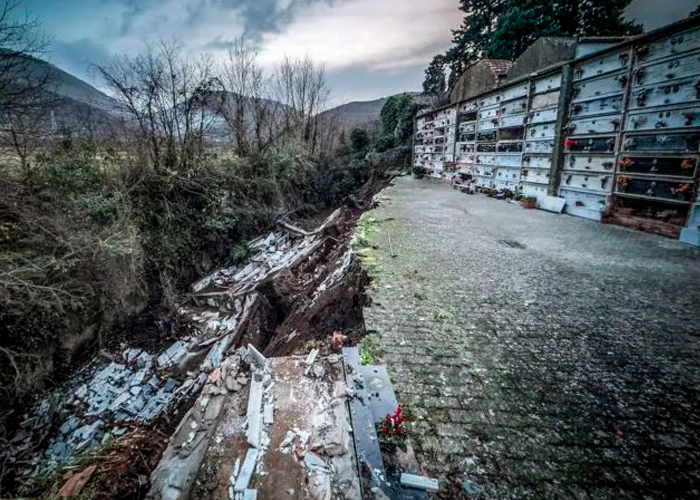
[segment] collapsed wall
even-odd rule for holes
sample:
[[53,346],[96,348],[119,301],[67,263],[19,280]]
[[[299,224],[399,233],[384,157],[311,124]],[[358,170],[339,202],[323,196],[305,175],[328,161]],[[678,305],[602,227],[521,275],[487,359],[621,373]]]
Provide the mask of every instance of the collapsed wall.
[[[118,352],[106,352],[72,380],[46,398],[27,415],[10,448],[4,451],[4,470],[11,470],[19,493],[36,495],[55,489],[55,479],[61,471],[79,469],[86,458],[103,457],[105,448],[111,465],[91,483],[98,494],[112,498],[142,497],[147,489],[147,478],[167,443],[163,437],[182,427],[182,413],[191,415],[193,402],[198,401],[201,418],[198,425],[215,422],[221,411],[220,396],[238,393],[251,379],[241,368],[239,347],[251,344],[270,356],[287,355],[317,349],[327,354],[340,348],[333,338],[359,338],[364,327],[362,318],[363,290],[369,280],[348,246],[360,210],[342,209],[336,211],[312,233],[286,223],[277,231],[250,243],[251,258],[247,263],[218,271],[193,285],[191,299],[177,312],[191,327],[174,342],[155,354],[125,346]],[[190,434],[194,432],[197,442],[201,442],[210,426],[201,425],[198,431],[190,427],[183,438],[191,445]],[[143,455],[128,450],[143,449]]]

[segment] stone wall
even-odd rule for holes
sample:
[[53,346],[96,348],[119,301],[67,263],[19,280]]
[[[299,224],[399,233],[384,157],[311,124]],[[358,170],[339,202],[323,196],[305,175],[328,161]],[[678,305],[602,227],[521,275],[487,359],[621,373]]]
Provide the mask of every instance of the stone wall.
[[450,91],[450,103],[458,102],[486,92],[498,86],[500,80],[489,65],[483,61],[480,61],[467,68]]

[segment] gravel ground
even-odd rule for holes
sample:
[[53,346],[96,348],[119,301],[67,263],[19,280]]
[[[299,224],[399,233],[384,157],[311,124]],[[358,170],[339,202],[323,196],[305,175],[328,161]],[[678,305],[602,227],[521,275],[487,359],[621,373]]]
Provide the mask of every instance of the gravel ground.
[[[374,305],[365,310],[369,348],[388,363],[399,401],[412,417],[411,432],[417,455],[429,474],[442,478],[444,485],[467,478],[471,498],[700,498],[700,252],[669,239],[571,217],[532,210],[479,195],[464,195],[446,185],[403,177],[385,192],[386,199],[367,216],[377,219],[374,246],[366,261],[374,280],[370,293]],[[444,487],[442,497],[457,498]]]

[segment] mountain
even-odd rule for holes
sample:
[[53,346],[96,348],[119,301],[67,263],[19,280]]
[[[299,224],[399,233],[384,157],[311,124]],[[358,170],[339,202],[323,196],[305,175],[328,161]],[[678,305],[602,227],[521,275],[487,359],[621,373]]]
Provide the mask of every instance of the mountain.
[[382,108],[390,97],[384,97],[370,101],[358,101],[347,103],[323,112],[318,116],[322,120],[337,124],[340,130],[350,130],[354,128],[367,126],[372,124],[380,119],[380,113]]
[[[28,71],[37,79],[48,76],[51,81],[50,89],[57,97],[52,110],[52,126],[56,129],[67,128],[79,133],[86,129],[87,123],[92,128],[91,132],[109,129],[124,117],[120,103],[91,85],[48,62],[35,58],[30,58]],[[382,109],[390,97],[385,97],[374,100],[350,102],[322,112],[319,117],[323,125],[337,130],[338,134],[342,131],[348,132],[357,127],[370,128],[378,126]],[[227,95],[226,113],[215,109],[214,102],[225,96],[221,95],[208,104],[213,114],[210,132],[215,138],[222,140],[230,135],[224,115],[233,116],[235,98],[231,95]],[[268,110],[281,110],[286,106],[274,101],[263,100]],[[245,101],[246,113],[250,117],[253,107],[252,98]],[[419,92],[410,92],[411,95],[418,96]]]
[[51,90],[61,98],[80,103],[85,104],[110,113],[117,113],[121,106],[117,100],[105,94],[86,82],[60,69],[52,64],[42,60],[35,59],[36,67],[36,74],[40,75],[49,74],[51,83]]
[[[19,92],[19,96],[8,98],[7,105],[12,106],[12,102],[24,102],[25,108],[42,122],[33,124],[47,131],[71,130],[78,135],[89,133],[98,135],[109,131],[124,116],[118,101],[108,96],[89,84],[48,62],[35,57],[18,55],[6,50],[0,49],[0,87],[11,95]],[[41,89],[41,93],[25,92],[22,88]],[[21,119],[25,121],[29,115]],[[20,118],[5,118],[15,120]],[[16,121],[16,127],[21,122]]]
[[[347,133],[355,128],[374,128],[379,126],[380,114],[382,109],[390,97],[384,97],[370,101],[359,101],[347,103],[325,111],[319,115],[320,119],[329,126],[337,127],[338,133],[343,131]],[[416,96],[422,95],[418,92],[406,92],[405,94]]]

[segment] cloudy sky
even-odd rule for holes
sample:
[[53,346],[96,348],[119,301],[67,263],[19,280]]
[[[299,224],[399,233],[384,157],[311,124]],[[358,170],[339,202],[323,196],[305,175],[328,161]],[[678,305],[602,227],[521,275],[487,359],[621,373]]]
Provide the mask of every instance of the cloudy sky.
[[[420,89],[424,69],[434,54],[444,51],[450,44],[451,30],[460,24],[461,14],[458,10],[458,0],[24,0],[23,6],[43,20],[44,29],[55,39],[48,58],[58,66],[97,85],[88,72],[89,63],[105,62],[115,53],[132,53],[150,42],[177,40],[194,53],[210,52],[223,55],[229,41],[243,33],[258,44],[262,63],[269,66],[285,54],[302,57],[307,54],[327,66],[335,104],[355,100],[368,100],[404,91]],[[684,17],[700,0],[634,0],[628,9],[628,15],[651,29]]]

